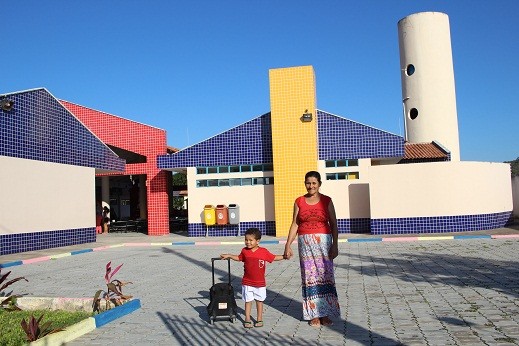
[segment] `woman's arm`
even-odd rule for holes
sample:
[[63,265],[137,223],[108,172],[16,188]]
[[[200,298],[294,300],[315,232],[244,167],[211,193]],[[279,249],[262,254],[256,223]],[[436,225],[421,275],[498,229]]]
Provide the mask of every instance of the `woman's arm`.
[[289,260],[293,255],[292,248],[291,250],[291,245],[295,239],[297,232],[298,228],[297,217],[299,209],[296,203],[294,203],[293,216],[293,220],[287,237],[287,241],[285,247],[284,257]]
[[332,245],[329,252],[329,256],[332,260],[338,256],[338,229],[336,215],[334,205],[332,200],[331,199],[328,205],[329,223],[331,229],[332,235]]

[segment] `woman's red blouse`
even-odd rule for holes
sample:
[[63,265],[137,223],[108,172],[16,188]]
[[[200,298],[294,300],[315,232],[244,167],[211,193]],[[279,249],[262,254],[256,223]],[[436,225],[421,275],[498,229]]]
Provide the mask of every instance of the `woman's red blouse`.
[[298,235],[307,234],[331,234],[331,229],[329,223],[329,217],[328,208],[331,198],[321,194],[319,202],[314,205],[308,205],[304,196],[298,197],[296,200],[296,204],[299,209],[297,217],[298,227]]

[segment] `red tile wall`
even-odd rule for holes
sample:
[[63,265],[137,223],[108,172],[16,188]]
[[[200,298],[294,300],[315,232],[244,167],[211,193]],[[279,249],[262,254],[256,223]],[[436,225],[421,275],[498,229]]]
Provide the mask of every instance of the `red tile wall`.
[[[146,156],[146,163],[132,164],[126,164],[125,173],[117,173],[105,174],[113,176],[146,174],[147,178],[146,186],[147,192],[148,218],[148,235],[169,235],[169,218],[167,184],[167,172],[157,169],[157,156],[167,154],[166,131],[106,113],[61,100],[60,102],[102,141],[107,144]],[[95,176],[102,176],[101,173]]]

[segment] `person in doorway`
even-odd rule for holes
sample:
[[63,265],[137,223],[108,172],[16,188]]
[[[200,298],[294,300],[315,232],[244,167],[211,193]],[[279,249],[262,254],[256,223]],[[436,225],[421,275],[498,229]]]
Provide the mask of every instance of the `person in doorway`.
[[96,234],[102,233],[102,211],[101,204],[98,200],[96,203]]
[[340,310],[334,276],[333,259],[338,256],[338,231],[335,210],[331,198],[319,192],[322,183],[320,174],[314,170],[305,174],[305,186],[307,191],[305,195],[298,197],[295,201],[293,209],[293,219],[286,242],[284,255],[288,260],[294,255],[291,246],[297,235],[302,282],[303,312],[303,319],[309,321],[310,326],[332,325],[333,323],[330,317],[340,317]]
[[252,301],[256,301],[257,317],[254,327],[263,327],[263,302],[266,297],[266,287],[265,272],[266,262],[270,263],[284,259],[283,255],[275,255],[271,253],[266,249],[259,246],[261,238],[261,233],[259,229],[255,228],[249,228],[245,233],[245,246],[239,255],[225,254],[219,255],[223,259],[229,258],[236,261],[240,261],[244,262],[244,274],[242,280],[242,298],[245,303],[245,315],[244,328],[252,328],[253,325],[251,319]]
[[107,234],[109,232],[110,214],[110,209],[106,206],[103,207],[102,216],[102,228],[103,234]]

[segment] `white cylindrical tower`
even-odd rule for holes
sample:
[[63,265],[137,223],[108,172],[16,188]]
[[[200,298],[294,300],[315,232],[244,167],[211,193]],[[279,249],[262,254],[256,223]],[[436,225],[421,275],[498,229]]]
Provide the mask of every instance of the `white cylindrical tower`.
[[454,76],[450,34],[449,18],[446,14],[437,12],[422,12],[405,17],[398,22],[398,27],[404,118],[406,140],[412,143],[419,143],[436,141],[451,152],[451,161],[460,161],[459,139]]

